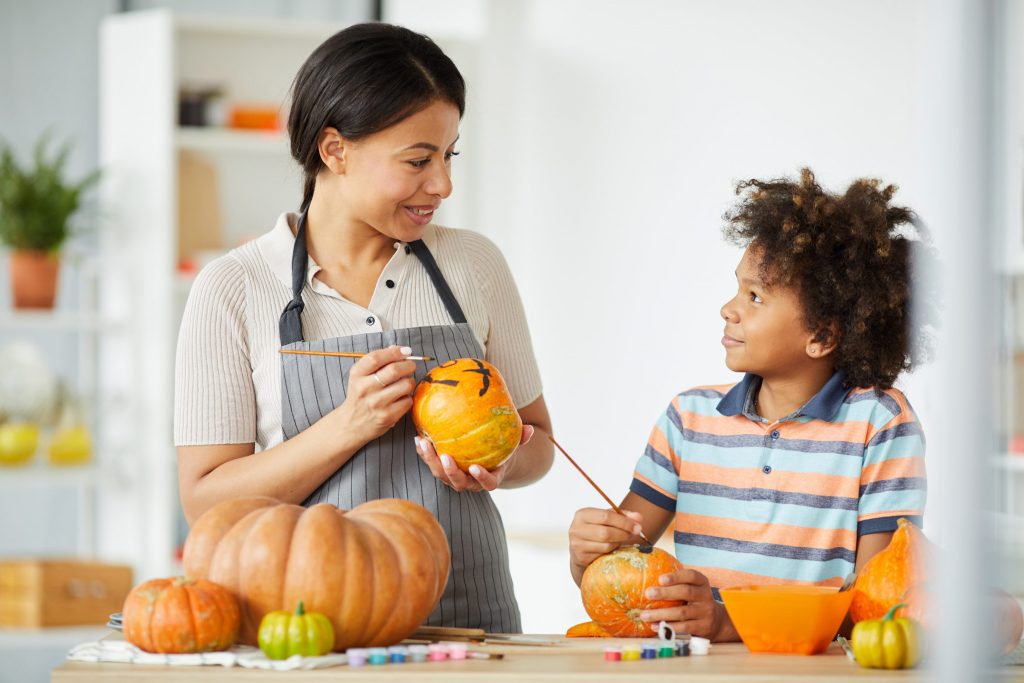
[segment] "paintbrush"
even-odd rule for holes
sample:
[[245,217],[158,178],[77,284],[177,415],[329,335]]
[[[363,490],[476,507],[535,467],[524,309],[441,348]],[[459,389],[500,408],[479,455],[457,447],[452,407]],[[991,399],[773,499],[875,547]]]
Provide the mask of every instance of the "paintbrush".
[[[611,507],[617,514],[623,514],[623,512],[586,473],[560,445],[550,434],[548,438],[556,447],[580,473]],[[648,547],[654,546],[641,529],[639,534]],[[646,551],[641,547],[641,552],[650,552],[649,547]]]
[[[319,351],[303,350],[281,349],[278,351],[283,354],[304,355],[355,358],[360,358],[368,355],[367,353],[353,352],[339,352]],[[434,360],[434,358],[425,356],[407,356],[404,360],[416,360],[427,361]]]

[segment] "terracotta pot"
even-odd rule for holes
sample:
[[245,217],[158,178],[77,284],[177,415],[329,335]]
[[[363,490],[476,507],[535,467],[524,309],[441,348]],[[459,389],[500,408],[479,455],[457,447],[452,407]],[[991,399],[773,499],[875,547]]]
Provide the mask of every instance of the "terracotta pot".
[[53,308],[56,292],[59,268],[59,257],[49,252],[26,250],[15,250],[10,253],[10,264],[11,286],[15,308]]

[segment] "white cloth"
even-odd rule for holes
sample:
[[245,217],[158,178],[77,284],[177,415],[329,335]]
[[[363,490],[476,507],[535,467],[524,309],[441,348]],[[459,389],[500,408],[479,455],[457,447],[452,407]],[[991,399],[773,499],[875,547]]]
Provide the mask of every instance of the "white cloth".
[[348,657],[344,654],[331,654],[319,657],[304,657],[296,655],[284,660],[270,660],[260,649],[240,644],[226,651],[189,654],[162,654],[146,652],[122,639],[111,639],[80,644],[69,651],[67,659],[74,661],[123,663],[178,666],[199,666],[210,665],[228,667],[237,666],[273,670],[317,669],[345,665]]
[[[174,445],[180,446],[255,442],[260,451],[282,442],[278,319],[291,296],[290,263],[294,238],[289,223],[296,215],[282,213],[272,231],[218,258],[203,269],[192,286],[179,333],[175,377]],[[447,280],[488,360],[502,373],[517,408],[527,405],[540,397],[542,386],[521,300],[507,263],[495,245],[479,233],[430,225],[423,238]],[[346,299],[314,276],[320,268],[309,258],[304,292],[303,331],[307,341],[396,329],[452,323],[448,314],[418,258],[397,242],[394,254],[382,273],[366,309]]]

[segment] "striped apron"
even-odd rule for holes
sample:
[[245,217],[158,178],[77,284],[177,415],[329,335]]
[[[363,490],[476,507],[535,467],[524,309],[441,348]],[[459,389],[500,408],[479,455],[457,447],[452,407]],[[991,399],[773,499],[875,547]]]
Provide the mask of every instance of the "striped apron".
[[[323,501],[347,510],[370,500],[394,497],[415,501],[434,514],[446,532],[451,552],[451,572],[442,599],[427,621],[428,625],[481,628],[488,632],[520,633],[522,626],[509,568],[506,538],[499,512],[488,491],[458,493],[435,478],[416,452],[414,442],[415,428],[408,412],[391,430],[365,445],[303,502],[306,507]],[[483,358],[483,353],[460,307],[428,248],[420,240],[408,244],[430,277],[454,324],[417,327],[313,341],[303,340],[301,317],[308,254],[305,241],[305,214],[300,215],[292,258],[292,298],[280,318],[280,342],[284,349],[354,352],[368,352],[395,345],[412,347],[414,355],[432,356],[432,362],[418,362],[415,379],[419,382],[430,369],[448,361],[465,357]],[[282,423],[285,440],[296,436],[344,401],[353,358],[282,354]]]

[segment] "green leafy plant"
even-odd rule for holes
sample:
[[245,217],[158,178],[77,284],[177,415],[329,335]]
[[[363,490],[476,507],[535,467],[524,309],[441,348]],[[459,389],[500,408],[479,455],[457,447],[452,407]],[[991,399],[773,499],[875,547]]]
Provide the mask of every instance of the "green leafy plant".
[[101,171],[95,170],[76,182],[67,181],[64,176],[67,159],[71,146],[69,142],[58,149],[52,156],[48,155],[49,135],[44,134],[35,147],[32,168],[21,167],[10,146],[0,140],[0,242],[14,249],[57,252],[71,233],[70,218],[80,207],[83,192],[98,180]]

